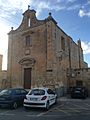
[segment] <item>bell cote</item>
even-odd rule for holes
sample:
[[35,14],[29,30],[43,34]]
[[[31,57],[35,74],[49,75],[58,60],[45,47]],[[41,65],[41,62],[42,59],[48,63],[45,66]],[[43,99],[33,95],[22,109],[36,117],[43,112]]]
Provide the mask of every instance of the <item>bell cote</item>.
[[22,21],[24,25],[24,28],[31,27],[32,27],[32,21],[34,20],[35,22],[36,18],[36,11],[34,10],[30,10],[29,6],[28,9],[29,10],[26,10],[23,14],[23,21]]

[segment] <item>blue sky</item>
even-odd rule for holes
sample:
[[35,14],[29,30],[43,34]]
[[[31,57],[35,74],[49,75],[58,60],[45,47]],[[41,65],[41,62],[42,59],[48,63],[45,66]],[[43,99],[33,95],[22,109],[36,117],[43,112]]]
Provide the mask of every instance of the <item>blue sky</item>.
[[3,69],[6,69],[7,63],[7,56],[8,42],[8,38],[7,34],[10,30],[13,25],[14,29],[16,29],[20,24],[22,20],[22,13],[26,11],[24,10],[27,10],[29,4],[30,5],[30,9],[35,9],[37,13],[37,15],[36,13],[38,19],[43,19],[47,18],[49,12],[51,12],[53,17],[57,22],[59,27],[61,27],[68,35],[72,37],[75,42],[79,39],[81,40],[82,44],[83,51],[84,55],[84,59],[88,64],[90,68],[90,0],[0,0],[0,38],[0,54],[2,54],[4,55],[3,60]]

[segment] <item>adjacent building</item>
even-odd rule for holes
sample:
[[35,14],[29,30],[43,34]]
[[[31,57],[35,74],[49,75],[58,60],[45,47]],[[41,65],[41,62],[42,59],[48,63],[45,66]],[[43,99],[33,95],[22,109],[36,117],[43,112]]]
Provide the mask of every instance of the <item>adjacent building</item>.
[[2,67],[3,55],[0,55],[0,89],[8,87],[7,86],[7,71],[6,70],[2,70]]

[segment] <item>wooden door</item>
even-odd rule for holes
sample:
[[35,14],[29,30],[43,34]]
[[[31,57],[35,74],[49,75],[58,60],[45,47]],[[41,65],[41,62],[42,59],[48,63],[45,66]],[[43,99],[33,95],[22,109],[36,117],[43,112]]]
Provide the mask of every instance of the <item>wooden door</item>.
[[26,89],[30,89],[31,87],[31,73],[32,69],[30,68],[24,68],[24,88]]

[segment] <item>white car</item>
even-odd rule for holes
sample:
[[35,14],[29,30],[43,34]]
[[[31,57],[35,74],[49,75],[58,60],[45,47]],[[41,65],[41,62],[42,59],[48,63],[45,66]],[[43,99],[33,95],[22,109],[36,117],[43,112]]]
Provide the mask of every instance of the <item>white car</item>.
[[27,94],[25,99],[24,100],[23,106],[26,108],[31,107],[37,107],[46,108],[48,110],[51,105],[55,103],[56,103],[57,99],[57,94],[56,96],[55,92],[48,88],[34,88],[30,90],[28,94]]

